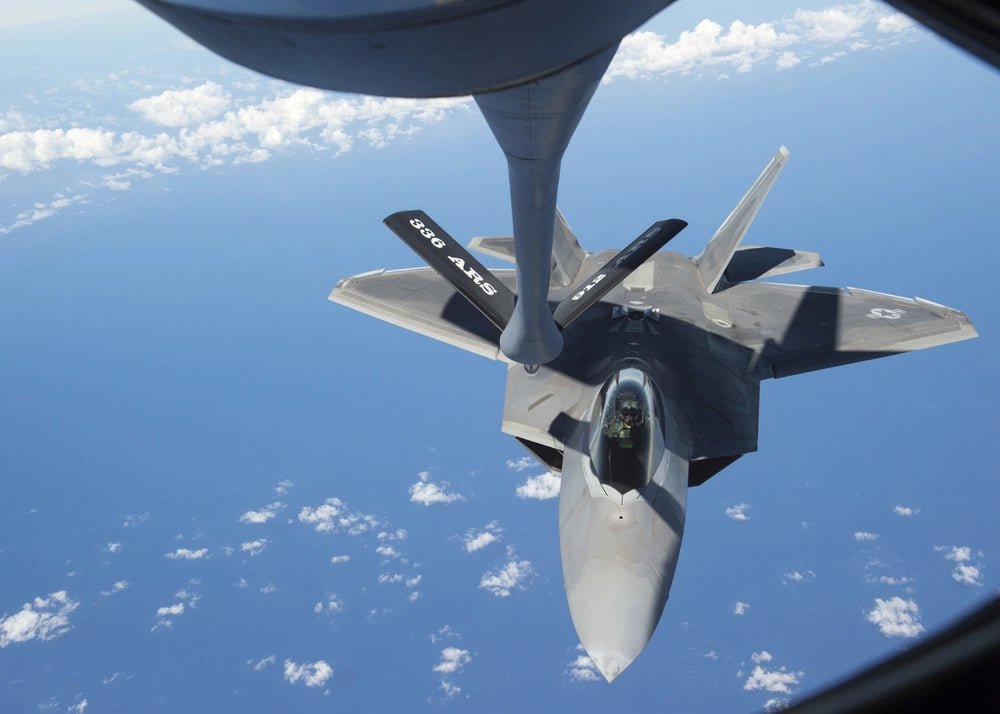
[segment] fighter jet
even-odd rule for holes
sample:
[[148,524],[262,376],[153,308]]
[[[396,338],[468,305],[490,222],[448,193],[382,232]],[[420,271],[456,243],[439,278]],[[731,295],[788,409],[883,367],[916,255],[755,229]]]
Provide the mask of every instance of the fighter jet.
[[[674,576],[686,519],[687,493],[757,447],[760,382],[972,338],[978,333],[963,312],[931,302],[852,288],[815,287],[766,282],[762,279],[824,265],[815,252],[740,244],[789,155],[782,146],[697,258],[658,250],[687,225],[676,219],[656,222],[622,251],[584,251],[560,213],[557,217],[548,304],[565,346],[559,357],[543,365],[523,365],[504,356],[499,339],[519,300],[514,270],[488,270],[423,211],[404,211],[385,218],[385,224],[429,263],[430,267],[370,272],[341,280],[329,296],[332,301],[479,355],[508,363],[502,428],[555,473],[560,473],[559,526],[563,576],[570,614],[582,644],[609,683],[619,676],[646,646],[662,614]],[[478,237],[469,246],[497,258],[514,260],[513,237]]]

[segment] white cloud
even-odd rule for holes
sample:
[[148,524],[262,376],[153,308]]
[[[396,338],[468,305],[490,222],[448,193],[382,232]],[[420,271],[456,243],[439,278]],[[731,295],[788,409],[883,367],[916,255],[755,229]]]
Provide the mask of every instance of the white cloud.
[[491,544],[498,541],[503,529],[499,527],[498,522],[495,520],[488,523],[481,532],[474,529],[467,530],[463,540],[466,551],[470,553],[481,550]]
[[801,60],[794,52],[786,51],[781,54],[776,61],[776,68],[779,70],[786,70],[801,64]]
[[816,574],[812,570],[803,571],[799,571],[795,571],[787,572],[784,574],[782,582],[786,584],[790,582],[798,583],[811,581],[816,578]]
[[327,592],[325,600],[317,602],[313,608],[314,613],[319,614],[325,613],[330,614],[340,613],[344,611],[344,602],[335,594]]
[[133,168],[129,168],[125,170],[110,174],[106,174],[101,177],[102,185],[112,191],[125,191],[130,189],[132,185],[131,179],[136,178],[147,179],[153,177],[152,173],[143,169]]
[[9,234],[16,230],[30,226],[40,221],[52,217],[65,208],[82,203],[86,203],[88,198],[87,194],[77,194],[68,196],[58,192],[49,203],[39,202],[34,203],[32,207],[16,214],[13,222],[0,227],[0,235]]
[[870,0],[836,5],[820,10],[797,10],[790,18],[753,25],[735,19],[727,28],[709,19],[702,20],[693,29],[682,32],[673,43],[664,36],[648,31],[635,32],[625,37],[607,73],[605,81],[621,78],[644,78],[704,72],[707,76],[730,77],[719,69],[734,70],[738,74],[746,74],[762,62],[774,60],[776,69],[783,70],[800,64],[799,54],[809,55],[818,48],[834,48],[856,44],[868,37],[869,45],[876,43],[883,47],[888,44],[887,34],[906,21]]
[[394,583],[398,583],[403,581],[404,577],[401,573],[382,573],[377,577],[377,581],[379,584]]
[[205,558],[208,552],[208,548],[201,548],[196,550],[192,550],[185,548],[179,548],[174,551],[164,554],[168,559],[177,560],[199,560]]
[[748,521],[749,517],[746,512],[751,507],[745,503],[740,503],[726,508],[725,515],[736,521]]
[[381,545],[376,548],[376,553],[386,558],[399,558],[403,555],[391,545]]
[[256,511],[252,510],[246,512],[239,517],[239,522],[249,524],[262,524],[272,519],[276,516],[277,512],[284,508],[285,504],[279,501],[276,501]]
[[455,111],[468,109],[472,104],[468,97],[426,100],[362,97],[344,97],[302,87],[257,103],[233,108],[216,118],[211,118],[230,101],[226,92],[210,82],[193,89],[172,90],[133,102],[130,108],[177,131],[147,135],[137,131],[116,132],[84,127],[11,131],[0,135],[0,167],[25,172],[49,168],[54,162],[70,160],[91,162],[103,167],[126,163],[169,171],[173,162],[184,161],[204,166],[261,162],[270,158],[272,151],[295,146],[320,151],[333,148],[338,155],[351,150],[357,139],[379,149],[395,140],[408,137],[427,125],[440,122]]
[[255,662],[252,660],[248,660],[247,664],[252,666],[254,671],[261,671],[270,665],[276,663],[276,658],[274,654],[271,654]]
[[115,582],[114,582],[111,588],[107,590],[100,591],[102,596],[109,596],[123,591],[129,587],[129,582],[125,580],[120,580]]
[[32,131],[15,131],[0,135],[0,167],[25,172],[49,168],[53,162],[61,160],[90,161],[100,166],[111,166],[118,162],[116,154],[114,132],[102,130],[76,127],[68,129],[40,129]]
[[352,556],[346,555],[335,555],[330,558],[330,562],[334,564],[338,564],[342,563],[349,562]]
[[49,641],[65,634],[72,628],[69,618],[70,613],[77,609],[79,603],[70,598],[66,591],[57,591],[44,598],[36,596],[33,601],[24,604],[19,612],[0,618],[0,649],[12,644],[22,643],[35,639]]
[[777,31],[772,23],[749,25],[737,20],[730,24],[728,31],[715,22],[704,18],[693,30],[683,31],[676,42],[668,43],[663,36],[647,31],[636,32],[624,38],[607,74],[608,80],[618,77],[636,78],[689,72],[703,66],[729,65],[736,68],[745,67],[773,54],[779,48],[793,44],[798,40],[795,36]]
[[429,480],[430,475],[428,471],[423,471],[418,474],[419,481],[409,487],[410,501],[425,506],[439,503],[448,504],[458,501],[465,500],[463,496],[457,493],[447,492],[450,484],[444,481],[437,483]]
[[420,583],[422,579],[422,575],[417,575],[407,579],[404,583],[406,587],[411,589],[415,587]]
[[925,630],[919,621],[919,608],[915,600],[896,597],[886,600],[876,597],[873,609],[866,614],[866,619],[877,626],[883,635],[887,637],[898,637],[913,638]]
[[75,704],[67,708],[67,712],[71,714],[85,714],[88,707],[88,702],[86,698],[83,698]]
[[876,28],[879,33],[901,33],[911,29],[916,25],[910,17],[902,13],[895,13],[895,14],[879,18],[877,22]]
[[855,540],[859,542],[866,541],[874,541],[879,539],[879,535],[871,532],[860,531],[856,531],[853,535]]
[[823,43],[832,43],[841,42],[855,36],[869,20],[874,19],[875,8],[873,3],[861,2],[851,5],[840,5],[817,11],[798,9],[793,16],[792,25],[807,39]]
[[789,700],[786,698],[770,698],[764,703],[764,712],[776,712],[788,708]]
[[127,528],[136,526],[146,521],[150,516],[150,512],[146,512],[139,514],[131,514],[127,515],[123,523],[123,527]]
[[121,546],[120,542],[109,542],[106,547],[106,551],[113,554],[119,551]]
[[103,685],[111,685],[118,681],[123,680],[127,681],[132,679],[133,677],[132,673],[126,672],[116,671],[108,677],[101,680]]
[[896,515],[903,517],[907,517],[919,514],[919,509],[914,509],[914,508],[901,505],[895,505],[893,510]]
[[824,56],[819,59],[817,63],[812,63],[812,66],[819,65],[827,64],[833,62],[838,59],[846,55],[846,53],[842,51],[838,51]]
[[254,557],[263,551],[269,541],[266,539],[257,539],[255,540],[241,543],[241,551],[247,553],[252,557]]
[[155,614],[160,617],[173,616],[179,616],[185,612],[185,604],[182,602],[171,605],[158,608]]
[[459,671],[473,660],[468,650],[462,649],[455,647],[445,647],[441,653],[441,661],[433,667],[433,671],[440,673],[451,674],[455,673]]
[[[970,546],[934,546],[935,552],[943,552],[945,558],[955,564],[950,575],[958,583],[970,586],[980,586],[984,583],[981,578],[982,562],[972,563],[973,551]],[[983,556],[980,551],[976,551],[977,560]]]
[[512,558],[501,569],[488,571],[482,576],[479,587],[488,591],[498,597],[508,597],[514,589],[526,590],[526,584],[534,574],[534,568],[529,560],[519,560]]
[[291,684],[295,684],[301,681],[308,687],[321,687],[329,680],[333,673],[332,667],[322,659],[315,662],[299,664],[287,658],[284,662],[284,679]]
[[733,614],[738,616],[742,616],[746,614],[750,608],[749,604],[741,601],[737,601],[734,607]]
[[[750,675],[743,684],[743,689],[747,691],[763,690],[775,693],[791,694],[793,687],[797,686],[804,675],[802,671],[787,671],[785,667],[780,667],[776,669],[766,669],[758,663],[753,669]],[[770,661],[770,656],[762,662]]]
[[558,497],[561,483],[561,477],[551,472],[542,473],[544,474],[529,478],[522,484],[516,488],[516,494],[519,498],[523,499],[546,500]]
[[343,511],[344,503],[338,498],[335,497],[326,499],[324,503],[314,508],[307,507],[303,507],[298,514],[298,520],[303,523],[311,524],[316,526],[316,530],[322,532],[335,530],[336,526],[336,519]]
[[380,531],[376,536],[377,540],[382,541],[402,541],[406,539],[408,535],[406,529],[399,528],[392,532],[386,531]]
[[277,494],[282,496],[287,494],[294,484],[291,480],[285,479],[280,480],[274,489]]
[[529,468],[535,468],[539,463],[533,458],[526,456],[522,456],[515,460],[509,458],[506,462],[506,468],[519,472]]
[[219,84],[209,81],[194,88],[177,90],[167,90],[156,96],[137,100],[129,105],[129,109],[138,113],[148,121],[172,128],[186,127],[198,123],[202,123],[223,113],[231,105],[231,97]]
[[757,652],[752,653],[751,658],[752,662],[756,664],[773,661],[773,657],[768,651],[764,650],[763,651]]
[[913,582],[912,578],[906,577],[883,576],[885,575],[879,577],[878,582],[892,586],[905,585]]
[[952,578],[959,583],[971,586],[980,586],[983,584],[981,578],[981,572],[978,567],[966,564],[957,564],[952,572]]
[[349,511],[345,502],[338,498],[333,497],[327,499],[320,505],[314,508],[308,507],[303,507],[298,514],[298,520],[303,523],[314,526],[315,530],[322,533],[332,533],[344,531],[351,535],[359,535],[379,527],[380,523],[375,516],[355,511]]
[[461,692],[461,688],[453,683],[448,677],[459,672],[472,661],[472,657],[468,650],[455,647],[447,647],[442,650],[440,662],[433,667],[433,671],[442,675],[440,682],[440,687],[446,698],[451,698]]
[[[179,616],[185,613],[188,608],[194,609],[201,597],[195,593],[185,588],[175,593],[175,597],[180,601],[170,605],[157,608],[156,615],[159,618],[151,630],[155,631],[161,628],[167,628],[172,627],[173,622],[170,618]],[[197,584],[201,581],[197,579],[191,579],[190,584]]]
[[461,637],[451,626],[446,624],[435,633],[430,634],[430,640],[434,645],[445,639],[449,639],[453,638],[460,639]]

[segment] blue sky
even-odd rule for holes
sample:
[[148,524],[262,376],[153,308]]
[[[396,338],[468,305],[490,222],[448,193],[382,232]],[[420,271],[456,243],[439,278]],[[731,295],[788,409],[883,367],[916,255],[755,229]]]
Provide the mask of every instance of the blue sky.
[[872,660],[902,649],[997,592],[997,472],[993,464],[998,320],[992,293],[1000,104],[996,73],[875,4],[761,3],[752,10],[718,2],[676,5],[627,41],[566,154],[559,203],[588,249],[623,245],[656,219],[678,216],[691,223],[671,248],[695,255],[781,143],[792,149],[790,160],[746,242],[819,251],[828,266],[794,279],[919,296],[964,309],[981,332],[978,341],[763,384],[759,450],[691,493],[684,547],[670,600],[649,648],[612,687],[598,681],[579,650],[562,591],[555,500],[519,497],[547,495],[543,471],[500,431],[504,368],[330,304],[324,298],[340,277],[375,268],[410,267],[415,259],[380,223],[393,210],[422,207],[459,238],[510,231],[505,165],[483,122],[466,100],[425,103],[374,101],[302,91],[228,65],[131,4],[108,3],[103,14],[66,19],[60,4],[32,22],[0,4],[0,69],[6,77],[0,115],[0,451],[0,701],[5,711],[355,711],[652,706],[678,711],[752,710],[815,690]]

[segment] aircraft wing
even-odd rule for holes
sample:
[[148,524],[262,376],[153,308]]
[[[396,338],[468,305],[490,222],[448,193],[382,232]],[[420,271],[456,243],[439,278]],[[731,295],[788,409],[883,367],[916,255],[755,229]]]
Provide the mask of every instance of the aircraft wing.
[[[399,270],[378,270],[342,279],[328,296],[330,300],[390,323],[491,359],[501,359],[499,344],[500,330],[489,321],[463,296],[430,267]],[[510,287],[514,282],[514,270],[497,270],[491,273]]]
[[758,324],[755,330],[759,344],[751,345],[759,354],[758,368],[777,378],[930,347],[976,337],[977,332],[965,314],[957,310],[918,298],[913,299],[852,288],[833,288],[757,283],[731,288],[730,303],[734,317],[734,336],[739,341],[740,328]]

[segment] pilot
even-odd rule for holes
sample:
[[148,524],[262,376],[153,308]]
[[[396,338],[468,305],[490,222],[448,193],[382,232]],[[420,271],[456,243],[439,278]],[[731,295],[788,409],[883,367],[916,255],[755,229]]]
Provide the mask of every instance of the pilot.
[[632,428],[642,423],[642,413],[635,398],[622,397],[619,402],[619,409],[610,417],[605,432],[608,437],[617,440],[619,447],[629,449],[633,447]]

